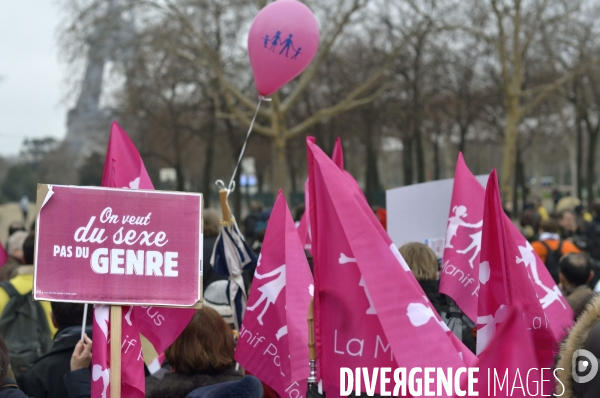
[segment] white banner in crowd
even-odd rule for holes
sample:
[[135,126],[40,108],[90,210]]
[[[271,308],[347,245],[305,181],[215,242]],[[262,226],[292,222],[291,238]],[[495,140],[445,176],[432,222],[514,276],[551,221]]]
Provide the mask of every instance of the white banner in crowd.
[[[428,243],[440,258],[443,251],[444,237],[445,237],[454,179],[447,179],[423,183],[387,190],[386,195],[387,221],[387,231],[396,246],[401,246],[408,242],[419,242]],[[480,175],[475,178],[485,187],[489,175]],[[440,247],[442,252],[435,251],[435,247]]]

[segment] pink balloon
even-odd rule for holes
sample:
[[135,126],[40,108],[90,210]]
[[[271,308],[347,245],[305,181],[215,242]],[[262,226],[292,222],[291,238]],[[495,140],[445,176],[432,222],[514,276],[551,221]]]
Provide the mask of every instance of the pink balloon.
[[248,51],[257,89],[260,95],[265,96],[273,93],[300,74],[312,61],[317,51],[319,42],[319,27],[314,15],[307,6],[295,0],[278,0],[264,7],[257,15],[251,25],[248,38]]

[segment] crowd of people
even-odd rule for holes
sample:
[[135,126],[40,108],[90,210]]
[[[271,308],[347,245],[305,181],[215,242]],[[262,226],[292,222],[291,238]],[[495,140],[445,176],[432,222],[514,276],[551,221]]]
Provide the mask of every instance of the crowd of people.
[[[84,304],[34,301],[32,297],[35,244],[35,227],[31,226],[29,232],[22,222],[13,222],[9,227],[6,249],[9,258],[0,269],[0,385],[0,397],[33,397],[38,398],[61,397],[80,398],[89,397],[91,388],[92,312],[88,312],[84,336],[81,340]],[[151,398],[188,397],[276,397],[276,393],[251,375],[244,375],[234,360],[235,336],[226,297],[226,277],[219,275],[208,266],[214,245],[220,230],[220,214],[208,208],[204,213],[204,307],[198,310],[184,331],[166,351],[161,370],[152,374],[146,369],[146,396]],[[583,317],[587,324],[594,325],[600,320],[600,304],[588,305],[600,290],[600,204],[595,206],[590,215],[581,208],[567,208],[551,214],[539,203],[525,208],[521,220],[522,231],[545,264],[575,313],[575,318]],[[447,324],[452,317],[462,317],[462,341],[472,352],[476,350],[476,324],[450,307],[452,302],[439,292],[440,261],[426,244],[414,242],[403,245],[399,250],[435,309]],[[270,213],[257,203],[243,223],[247,239],[258,255]],[[243,277],[248,287],[252,283],[252,269]],[[294,214],[298,223],[304,210],[301,206]],[[385,223],[385,212],[378,208],[378,219]],[[590,310],[586,319],[583,313],[593,306],[596,312]]]

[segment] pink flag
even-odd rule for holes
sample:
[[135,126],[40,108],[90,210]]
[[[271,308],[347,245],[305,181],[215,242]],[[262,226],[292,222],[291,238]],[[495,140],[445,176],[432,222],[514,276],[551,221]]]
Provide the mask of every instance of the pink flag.
[[514,307],[523,308],[522,314],[535,345],[535,352],[539,366],[546,367],[552,365],[556,341],[548,319],[537,296],[526,269],[518,264],[519,248],[510,227],[511,222],[506,218],[502,208],[497,180],[496,172],[494,169],[489,177],[485,197],[481,246],[479,278],[481,282],[478,294],[477,335],[477,351],[478,355],[484,352],[493,339],[498,325],[506,321],[508,310]]
[[122,128],[117,122],[112,122],[111,130],[105,162],[102,183],[103,187],[125,188],[138,189],[154,189],[142,160],[135,146]]
[[[311,242],[312,244],[311,233],[309,223],[309,216],[308,218],[310,204],[309,183],[308,178],[305,184],[305,212],[298,227],[298,232],[305,250],[311,250]],[[337,136],[332,155],[332,160],[349,178],[350,183],[358,189],[362,194],[362,190],[356,181],[344,168],[344,160],[343,149],[341,139]],[[309,137],[313,143],[315,142],[314,137]]]
[[339,393],[340,368],[375,367],[462,367],[464,363],[446,334],[447,328],[436,314],[422,290],[418,287],[410,270],[385,233],[362,195],[351,185],[343,172],[311,141],[307,140],[308,150],[311,209],[310,216],[312,233],[315,282],[315,333],[319,362],[319,373],[328,394],[335,396]]
[[479,262],[479,254],[481,247],[481,233],[485,190],[468,169],[464,161],[462,153],[459,153],[455,171],[454,184],[442,263],[442,271],[440,283],[440,291],[455,300],[461,310],[472,320],[476,319],[477,313],[477,303],[476,290],[478,286]]
[[0,241],[0,266],[4,265],[8,259],[8,255],[4,247]]
[[343,149],[340,137],[337,137],[336,140],[333,151],[332,156],[332,160],[341,170],[345,170],[344,165],[344,160]]
[[306,250],[311,251],[311,247],[312,241],[310,233],[309,218],[308,214],[309,214],[310,203],[309,192],[309,183],[308,178],[305,183],[305,211],[301,218],[297,231],[300,238],[303,249]]
[[[453,298],[461,309],[470,319],[475,320],[477,316],[477,293],[480,282],[479,273],[483,211],[485,190],[466,166],[462,154],[458,155],[451,205],[446,236],[439,291]],[[517,264],[523,264],[527,270],[541,304],[549,320],[556,339],[560,341],[564,337],[566,329],[572,325],[573,314],[568,304],[546,268],[529,243],[505,214],[501,214],[518,246]]]
[[[550,396],[553,384],[549,381],[554,380],[551,368],[542,369],[536,358],[532,335],[528,332],[528,328],[522,315],[523,310],[520,306],[514,305],[507,312],[505,321],[498,325],[496,335],[487,348],[480,356],[477,388],[480,397],[519,397]],[[541,391],[542,384],[546,387]]]
[[308,339],[307,322],[308,308],[313,292],[313,278],[305,255],[284,197],[280,190],[270,217],[249,297],[236,351],[235,358],[243,367],[283,396],[292,396],[291,390],[305,391],[308,374]]
[[[122,366],[121,389],[123,397],[140,398],[145,397],[145,382],[144,365],[141,344],[139,340],[139,331],[132,318],[132,307],[123,307],[122,310],[124,315],[122,325],[121,345],[122,349],[121,368]],[[95,305],[94,310],[93,329],[94,349],[92,353],[92,378],[91,397],[106,398],[110,397],[110,386],[109,382],[110,372],[110,306],[104,305]]]
[[[157,352],[163,352],[181,333],[191,319],[195,311],[194,309],[181,309],[157,307],[139,307],[123,307],[122,356],[122,386],[123,396],[138,396],[124,393],[130,389],[134,395],[139,390],[144,397],[145,387],[143,373],[143,359],[141,355],[141,344],[138,337],[139,333],[145,336],[153,345]],[[144,189],[153,190],[153,186],[138,151],[125,132],[117,123],[112,123],[102,182],[102,186],[118,188]],[[102,372],[108,372],[110,352],[107,345],[107,352],[103,354],[103,350],[93,350],[92,366]],[[103,378],[92,379],[92,398],[103,397],[102,393],[109,384],[102,384]],[[95,313],[101,308],[104,312],[109,312],[109,306],[94,306]],[[95,339],[98,334],[94,334],[95,347],[102,347],[102,340],[98,346]],[[94,329],[99,328],[96,324],[97,318],[95,314],[94,318]]]

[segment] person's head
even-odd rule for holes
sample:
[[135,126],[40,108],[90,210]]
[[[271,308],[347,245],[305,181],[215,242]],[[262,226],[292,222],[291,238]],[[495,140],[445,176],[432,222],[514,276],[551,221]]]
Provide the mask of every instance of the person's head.
[[418,281],[429,281],[436,280],[438,275],[438,263],[434,252],[425,244],[417,242],[410,242],[400,247],[399,250],[402,256],[405,260]]
[[35,235],[34,233],[30,233],[26,238],[23,243],[23,256],[24,264],[28,264],[30,265],[34,264],[35,248]]
[[234,365],[234,355],[233,334],[231,329],[214,309],[208,307],[204,307],[196,311],[190,322],[181,334],[170,347],[166,349],[165,356],[175,372],[182,374],[218,373],[230,368]]
[[26,231],[25,227],[23,223],[19,221],[14,221],[9,225],[8,234],[9,237],[13,235],[15,232],[20,231]]
[[253,212],[258,212],[262,211],[263,206],[262,202],[254,200],[250,202],[250,211]]
[[7,253],[11,256],[15,258],[24,263],[24,259],[23,246],[26,239],[28,235],[28,233],[24,231],[17,231],[10,236],[7,242]]
[[564,210],[558,214],[558,223],[563,230],[573,232],[577,231],[577,225],[575,213],[571,210]]
[[8,348],[5,342],[1,336],[0,339],[0,387],[4,386],[7,378],[10,364],[10,357]]
[[557,221],[551,218],[547,219],[540,222],[539,229],[541,233],[545,232],[550,233],[559,233],[559,226]]
[[575,287],[587,284],[594,277],[594,272],[592,271],[590,262],[586,255],[579,253],[571,253],[562,257],[559,263],[560,271],[559,277],[560,281],[564,287]]
[[219,215],[217,211],[213,209],[205,209],[203,212],[203,233],[205,237],[219,236],[220,231],[220,220]]
[[[52,313],[52,320],[56,329],[62,329],[71,326],[77,326],[81,327],[83,318],[84,308],[85,304],[60,302],[51,302]],[[92,316],[91,308],[87,315],[86,324],[91,324]]]

